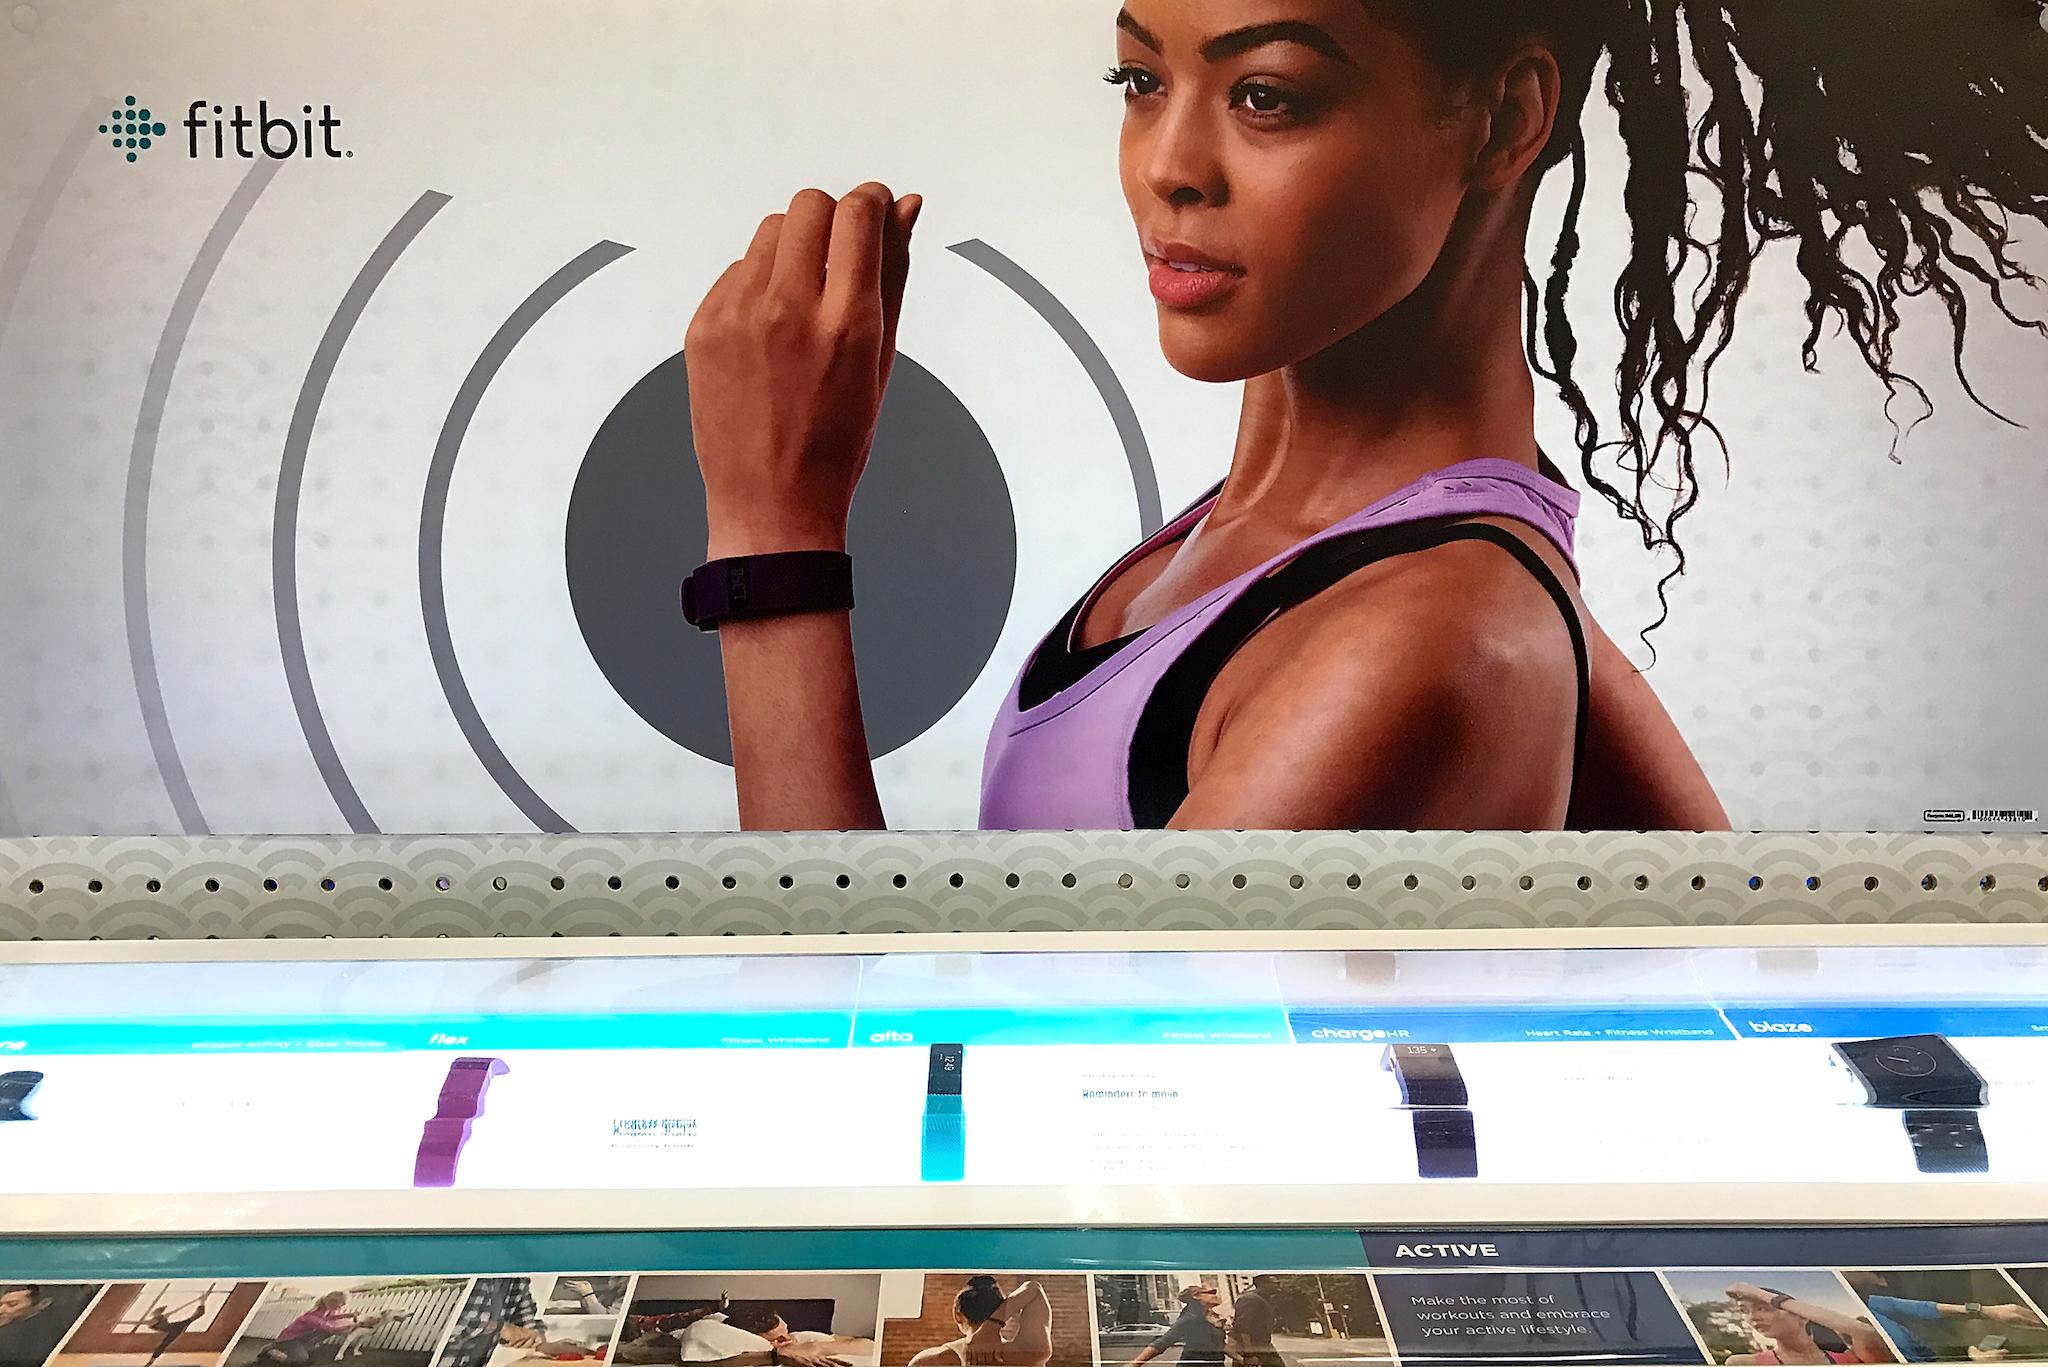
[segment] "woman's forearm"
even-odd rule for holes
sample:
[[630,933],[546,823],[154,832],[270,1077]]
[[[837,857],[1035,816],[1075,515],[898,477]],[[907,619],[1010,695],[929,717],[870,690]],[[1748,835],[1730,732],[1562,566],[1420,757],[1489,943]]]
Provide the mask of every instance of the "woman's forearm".
[[870,759],[857,688],[849,613],[834,612],[725,623],[720,632],[742,830],[881,830],[885,825]]

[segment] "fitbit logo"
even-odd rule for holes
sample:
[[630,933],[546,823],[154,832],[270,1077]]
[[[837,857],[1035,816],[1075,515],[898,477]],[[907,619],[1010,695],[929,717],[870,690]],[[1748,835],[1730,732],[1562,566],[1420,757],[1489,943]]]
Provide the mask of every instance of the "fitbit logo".
[[[191,101],[182,123],[189,158],[238,159],[349,158],[355,153],[336,144],[342,121],[330,104],[283,106],[275,113],[267,100],[259,100],[253,114],[242,104],[225,105],[201,99]],[[168,126],[132,93],[98,128],[131,164],[165,137]]]
[[305,104],[292,114],[273,115],[268,102],[260,99],[253,119],[242,104],[227,106],[196,99],[190,103],[184,122],[190,158],[208,155],[202,149],[202,138],[216,160],[232,155],[247,160],[260,155],[279,160],[319,156],[336,159],[354,156],[352,150],[337,148],[334,136],[342,124],[331,105],[322,104],[316,117],[314,105]]
[[1813,1025],[1805,1022],[1774,1022],[1750,1020],[1748,1026],[1752,1033],[1763,1034],[1775,1033],[1780,1034],[1813,1034]]

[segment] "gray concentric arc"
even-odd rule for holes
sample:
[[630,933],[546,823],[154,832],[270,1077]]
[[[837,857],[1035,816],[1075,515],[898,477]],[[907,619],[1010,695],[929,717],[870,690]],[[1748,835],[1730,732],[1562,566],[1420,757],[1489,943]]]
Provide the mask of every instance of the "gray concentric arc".
[[1051,291],[1018,264],[979,238],[953,244],[949,250],[983,269],[1018,295],[1052,327],[1083,367],[1110,414],[1123,445],[1138,503],[1142,530],[1147,537],[1163,526],[1163,512],[1157,474],[1150,456],[1148,444],[1133,404],[1107,358],[1080,322]]
[[[28,203],[23,216],[0,261],[0,340],[4,338],[30,259],[53,214],[58,201],[94,137],[98,119],[97,110],[107,107],[108,100],[101,96],[81,115],[58,149]],[[0,836],[24,834],[24,827],[3,781],[0,781]]]
[[297,529],[310,440],[325,396],[342,353],[373,296],[406,249],[451,196],[427,190],[390,229],[349,286],[323,334],[304,379],[285,440],[276,492],[272,545],[274,603],[284,670],[298,721],[322,779],[353,833],[378,834],[378,827],[345,770],[320,707],[307,656],[298,592]]
[[156,663],[149,613],[147,573],[148,509],[154,459],[171,383],[194,317],[216,271],[232,241],[282,162],[267,157],[256,160],[220,213],[187,272],[165,322],[145,382],[131,455],[124,507],[122,571],[128,645],[144,724],[156,763],[180,825],[186,834],[210,834],[210,829],[196,799],[172,733]]
[[443,558],[447,504],[455,464],[468,428],[489,385],[516,345],[546,312],[589,276],[633,249],[603,240],[558,270],[527,297],[489,340],[459,389],[435,446],[423,500],[419,548],[419,565],[423,618],[435,669],[450,709],[475,754],[498,787],[543,833],[572,834],[573,829],[523,779],[491,735],[464,681],[452,642],[446,604]]

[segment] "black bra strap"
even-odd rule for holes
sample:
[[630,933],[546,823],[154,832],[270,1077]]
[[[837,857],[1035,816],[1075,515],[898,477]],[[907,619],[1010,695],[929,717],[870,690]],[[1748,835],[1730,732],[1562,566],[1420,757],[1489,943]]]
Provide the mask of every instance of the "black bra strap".
[[1200,708],[1222,667],[1255,632],[1279,614],[1310,599],[1359,570],[1379,561],[1460,541],[1488,541],[1511,553],[1547,590],[1564,619],[1574,649],[1578,690],[1571,786],[1573,805],[1586,748],[1590,707],[1590,660],[1584,629],[1570,595],[1552,568],[1523,540],[1493,523],[1417,523],[1355,532],[1316,544],[1252,586],[1214,620],[1162,675],[1147,702],[1134,733],[1129,763],[1129,790],[1135,828],[1163,829],[1188,796],[1187,760]]

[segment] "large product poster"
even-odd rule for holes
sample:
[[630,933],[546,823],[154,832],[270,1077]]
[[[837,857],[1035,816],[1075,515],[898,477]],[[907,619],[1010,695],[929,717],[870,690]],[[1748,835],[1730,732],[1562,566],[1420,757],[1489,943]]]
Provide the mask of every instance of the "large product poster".
[[[0,42],[0,828],[17,833],[812,827],[2042,828],[2048,737],[2027,705],[2048,662],[2043,301],[2028,273],[2048,270],[2048,38],[2035,0],[1567,0],[1447,5],[1361,0],[1045,0],[1017,7],[895,0],[187,4],[22,0]],[[832,603],[850,553],[857,606],[691,627],[678,587],[706,559],[827,552],[702,586],[747,603]]]

